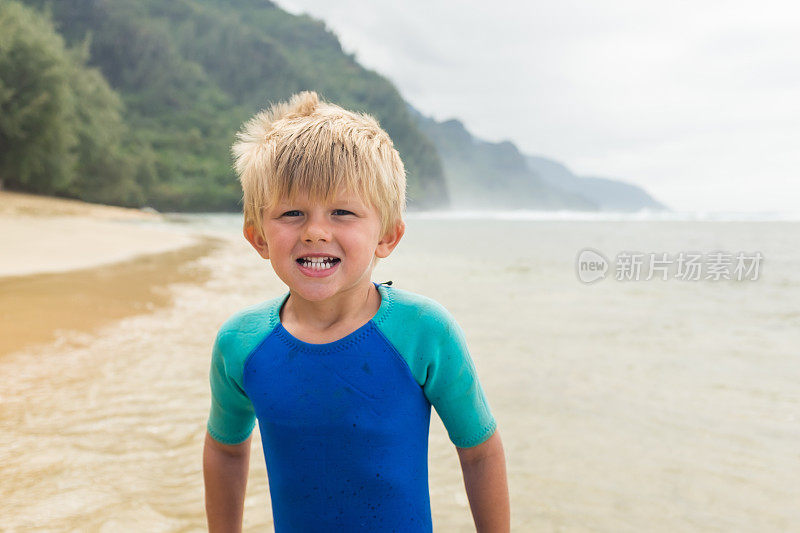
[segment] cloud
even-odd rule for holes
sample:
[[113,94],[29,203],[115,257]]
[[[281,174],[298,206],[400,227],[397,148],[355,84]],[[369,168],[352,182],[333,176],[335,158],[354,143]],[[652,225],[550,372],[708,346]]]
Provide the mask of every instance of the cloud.
[[524,151],[557,158],[579,173],[615,177],[645,186],[655,196],[680,209],[729,210],[799,210],[800,186],[794,184],[800,164],[800,153],[790,142],[800,129],[800,55],[800,38],[794,24],[800,9],[791,3],[759,2],[677,2],[659,4],[631,1],[595,2],[456,2],[408,0],[404,3],[304,0],[279,3],[294,12],[307,11],[326,22],[340,37],[346,49],[355,51],[360,61],[391,79],[411,104],[436,119],[458,117],[476,136],[495,141],[511,139]]

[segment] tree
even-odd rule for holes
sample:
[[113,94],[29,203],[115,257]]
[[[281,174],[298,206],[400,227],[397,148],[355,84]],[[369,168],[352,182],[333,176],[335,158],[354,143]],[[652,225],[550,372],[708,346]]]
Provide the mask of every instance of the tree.
[[133,141],[122,117],[123,104],[98,69],[88,67],[89,39],[70,49],[55,31],[50,17],[14,1],[0,0],[0,178],[8,188],[39,193],[67,196],[89,201],[134,206],[143,205],[144,196],[141,184],[150,182],[154,173],[152,156],[146,143]]
[[70,65],[63,41],[56,33],[49,19],[14,1],[1,1],[0,6],[0,180],[9,188],[51,194],[68,185],[73,178],[76,158],[72,150],[77,141],[75,133],[75,108],[74,95],[69,85]]
[[83,46],[69,52],[73,59],[69,72],[70,84],[77,104],[75,108],[75,132],[77,141],[74,150],[77,160],[75,177],[61,192],[65,195],[93,202],[135,206],[143,205],[144,200],[142,189],[137,181],[145,160],[137,157],[144,147],[131,144],[129,131],[122,118],[123,105],[119,96],[111,89],[99,70],[85,66],[89,56],[89,42],[85,41]]

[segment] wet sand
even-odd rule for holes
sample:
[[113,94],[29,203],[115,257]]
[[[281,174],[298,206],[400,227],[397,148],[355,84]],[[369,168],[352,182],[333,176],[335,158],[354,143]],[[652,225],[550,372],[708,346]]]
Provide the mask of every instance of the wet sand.
[[207,238],[198,244],[172,251],[145,255],[114,264],[59,273],[0,277],[0,356],[35,344],[54,341],[65,331],[89,333],[102,326],[134,314],[150,312],[171,302],[171,295],[167,288],[174,283],[202,283],[208,276],[207,271],[192,266],[192,261],[209,253],[217,245],[215,240]]

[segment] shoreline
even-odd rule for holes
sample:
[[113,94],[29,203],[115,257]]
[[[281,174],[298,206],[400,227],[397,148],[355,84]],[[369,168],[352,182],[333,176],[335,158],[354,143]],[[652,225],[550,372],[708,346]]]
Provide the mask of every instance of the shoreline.
[[168,223],[163,215],[153,212],[12,192],[0,191],[0,295],[0,357],[36,344],[51,342],[69,332],[89,333],[104,325],[131,315],[150,312],[171,302],[170,284],[183,282],[200,283],[207,277],[207,272],[193,264],[220,245],[221,239]]

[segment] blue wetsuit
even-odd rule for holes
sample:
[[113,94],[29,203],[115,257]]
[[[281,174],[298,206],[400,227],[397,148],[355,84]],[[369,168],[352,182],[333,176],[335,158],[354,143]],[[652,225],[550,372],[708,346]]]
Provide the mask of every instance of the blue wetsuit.
[[432,531],[428,483],[428,436],[431,404],[436,409],[456,447],[472,447],[491,437],[496,425],[480,385],[461,330],[450,314],[434,300],[403,290],[376,284],[382,299],[375,317],[356,331],[334,342],[313,345],[295,338],[280,324],[279,313],[290,293],[237,312],[220,329],[214,346],[210,375],[212,402],[207,428],[212,437],[223,444],[237,444],[247,439],[258,419],[268,476],[276,532],[335,531]]

